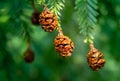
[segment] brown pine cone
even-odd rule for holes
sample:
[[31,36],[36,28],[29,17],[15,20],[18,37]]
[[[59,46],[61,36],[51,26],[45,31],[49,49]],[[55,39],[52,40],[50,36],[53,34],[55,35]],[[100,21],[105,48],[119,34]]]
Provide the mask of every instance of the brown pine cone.
[[90,48],[91,48],[88,54],[87,55],[87,61],[92,70],[98,70],[103,67],[106,61],[105,60],[102,53],[97,49],[93,47],[95,46],[92,44],[90,44]]
[[66,36],[62,35],[60,35],[56,37],[54,41],[55,50],[58,52],[59,52],[60,55],[64,57],[71,56],[71,52],[72,53],[74,48],[74,44],[70,38]]
[[40,12],[36,11],[34,11],[31,18],[31,22],[35,25],[40,25],[39,20],[39,18]]
[[30,63],[34,61],[34,56],[35,58],[34,53],[29,47],[24,54],[24,60],[28,63]]
[[39,22],[42,26],[43,29],[47,32],[51,32],[56,29],[57,24],[58,26],[57,16],[56,18],[55,14],[54,14],[47,8],[48,7],[44,5],[44,10],[39,16]]

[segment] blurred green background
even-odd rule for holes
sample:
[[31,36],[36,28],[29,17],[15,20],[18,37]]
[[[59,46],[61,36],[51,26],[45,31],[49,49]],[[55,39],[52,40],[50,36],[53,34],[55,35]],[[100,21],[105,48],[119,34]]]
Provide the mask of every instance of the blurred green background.
[[[97,71],[92,71],[89,67],[86,61],[86,54],[88,53],[89,49],[89,48],[88,44],[83,43],[83,41],[84,37],[80,34],[79,33],[79,27],[77,22],[76,21],[77,16],[75,14],[74,5],[75,7],[74,0],[66,0],[65,6],[63,10],[62,12],[61,10],[61,23],[63,30],[64,34],[71,38],[74,42],[75,43],[75,47],[74,52],[71,57],[65,58],[60,57],[58,53],[54,50],[54,46],[53,43],[54,39],[57,35],[57,31],[51,32],[53,33],[44,32],[40,26],[35,26],[31,23],[30,19],[32,12],[33,14],[33,9],[29,1],[30,0],[0,0],[0,81],[119,81],[120,79],[120,0],[99,0],[98,6],[99,6],[98,12],[99,12],[98,20],[98,24],[94,31],[93,29],[95,40],[94,38],[95,47],[99,49],[99,50],[103,52],[106,60],[106,64],[105,65],[101,70]],[[27,48],[24,33],[25,33],[24,28],[27,27],[31,36],[31,47],[35,54],[35,59],[33,63],[29,64],[26,63],[23,58],[23,54]],[[36,4],[38,9],[42,9],[40,5]]]

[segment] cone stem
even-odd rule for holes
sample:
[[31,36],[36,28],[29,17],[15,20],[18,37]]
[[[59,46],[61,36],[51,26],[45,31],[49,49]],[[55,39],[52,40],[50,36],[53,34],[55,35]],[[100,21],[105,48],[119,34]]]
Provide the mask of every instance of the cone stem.
[[90,48],[91,49],[93,49],[91,50],[95,49],[94,44],[92,43],[89,44]]
[[43,4],[44,10],[49,10],[46,4]]
[[63,34],[62,30],[58,30],[58,35],[63,35]]
[[37,11],[34,1],[34,0],[31,0],[31,3],[33,7],[34,11],[34,12],[38,12]]

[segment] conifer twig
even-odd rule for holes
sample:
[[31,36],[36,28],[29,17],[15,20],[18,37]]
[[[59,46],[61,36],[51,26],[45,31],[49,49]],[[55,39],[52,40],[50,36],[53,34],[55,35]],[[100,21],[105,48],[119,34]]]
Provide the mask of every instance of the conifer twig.
[[58,20],[58,25],[56,31],[57,29],[59,33],[59,30],[62,30],[60,22],[60,18],[61,14],[60,12],[63,8],[64,6],[65,0],[48,0],[48,5],[52,6],[50,8],[50,10],[57,16]]
[[93,43],[93,30],[96,25],[97,21],[96,15],[97,17],[98,13],[96,10],[97,8],[97,2],[99,1],[95,0],[76,0],[75,2],[76,6],[75,7],[78,17],[77,17],[80,28],[80,34],[81,32],[84,36],[85,34],[85,38],[84,42],[87,43],[85,42],[89,43]]

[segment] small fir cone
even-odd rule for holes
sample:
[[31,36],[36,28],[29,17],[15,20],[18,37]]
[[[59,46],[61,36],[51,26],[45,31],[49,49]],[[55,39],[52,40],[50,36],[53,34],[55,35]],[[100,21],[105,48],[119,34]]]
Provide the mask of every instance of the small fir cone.
[[70,38],[66,36],[62,35],[64,34],[60,34],[55,38],[54,43],[55,49],[58,53],[59,51],[59,55],[64,57],[71,56],[72,53],[74,48],[74,44]]
[[34,52],[30,49],[32,48],[27,48],[27,49],[24,54],[24,60],[28,63],[30,63],[34,61],[34,56],[35,58]]
[[95,48],[93,44],[90,44],[90,50],[88,54],[87,55],[87,61],[89,65],[92,70],[98,70],[103,67],[106,61],[105,60],[102,53],[97,49]]
[[32,24],[36,25],[40,25],[39,21],[39,17],[40,13],[39,11],[35,11],[32,13],[31,20]]
[[58,21],[56,16],[54,15],[56,14],[54,14],[48,9],[46,5],[44,5],[44,10],[39,16],[39,22],[42,26],[43,29],[47,32],[51,32],[56,29],[57,25],[58,25]]

